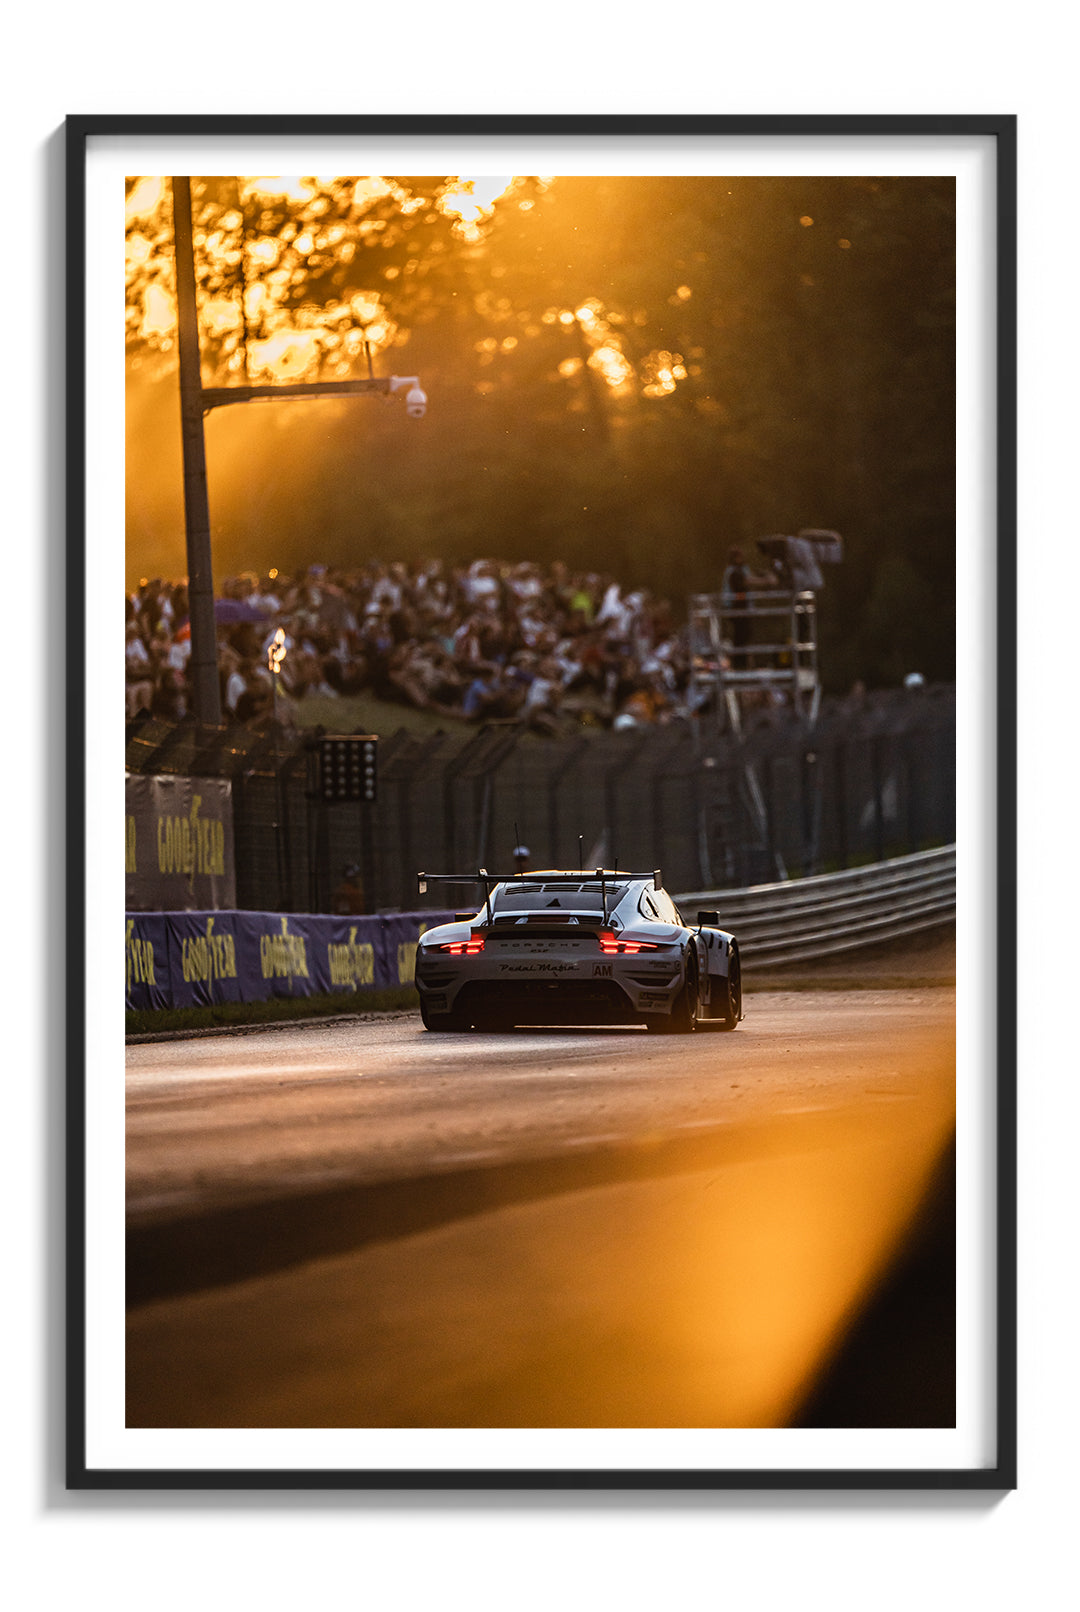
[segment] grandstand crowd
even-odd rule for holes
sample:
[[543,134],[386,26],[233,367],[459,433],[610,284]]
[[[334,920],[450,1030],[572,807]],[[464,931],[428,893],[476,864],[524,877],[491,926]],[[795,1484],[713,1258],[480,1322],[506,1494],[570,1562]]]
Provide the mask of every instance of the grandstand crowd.
[[[438,561],[371,563],[351,570],[314,565],[301,575],[245,573],[222,582],[216,605],[223,714],[255,725],[295,719],[296,705],[311,696],[338,697],[364,693],[470,722],[510,719],[541,732],[555,732],[569,720],[619,728],[666,722],[688,713],[692,699],[689,647],[668,600],[625,588],[609,574],[573,573],[559,561],[549,567],[484,559],[457,568]],[[188,713],[190,637],[186,584],[149,579],[127,597],[126,700],[129,719],[141,710],[174,722]],[[269,652],[284,648],[276,699]]]

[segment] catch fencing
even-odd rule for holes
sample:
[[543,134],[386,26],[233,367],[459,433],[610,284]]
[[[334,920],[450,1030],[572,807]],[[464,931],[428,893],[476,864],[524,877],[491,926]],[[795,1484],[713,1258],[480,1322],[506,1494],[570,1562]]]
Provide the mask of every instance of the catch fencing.
[[309,733],[252,730],[239,724],[212,730],[142,718],[128,725],[128,772],[229,778],[232,784],[237,908],[265,912],[330,912],[346,865],[361,868],[366,911],[391,912],[434,906],[445,896],[417,897],[416,872],[509,871],[516,841],[529,846],[531,868],[611,865],[639,872],[660,866],[669,890],[730,890],[811,877],[952,843],[955,838],[955,703],[951,687],[892,692],[852,702],[825,700],[815,725],[771,711],[736,735],[703,719],[622,732],[588,731],[544,738],[510,724],[417,736],[401,729],[380,741],[376,802],[324,803],[313,797]]

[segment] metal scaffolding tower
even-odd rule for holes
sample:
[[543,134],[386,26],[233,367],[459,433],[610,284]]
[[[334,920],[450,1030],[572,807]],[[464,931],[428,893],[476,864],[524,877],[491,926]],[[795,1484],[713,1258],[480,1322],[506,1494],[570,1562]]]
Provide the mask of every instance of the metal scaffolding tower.
[[696,709],[712,704],[720,723],[725,713],[734,733],[743,733],[745,713],[780,692],[791,709],[803,715],[811,726],[816,721],[821,700],[816,629],[816,596],[812,590],[765,589],[730,596],[722,593],[692,595],[690,602],[691,696]]

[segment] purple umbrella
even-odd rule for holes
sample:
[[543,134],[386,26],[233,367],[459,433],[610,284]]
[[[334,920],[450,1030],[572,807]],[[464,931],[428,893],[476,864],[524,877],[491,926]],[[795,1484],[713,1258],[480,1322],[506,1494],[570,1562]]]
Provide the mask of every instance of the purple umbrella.
[[215,622],[220,625],[229,625],[241,623],[257,623],[267,620],[266,612],[261,611],[247,600],[238,600],[226,598],[215,600],[214,607]]

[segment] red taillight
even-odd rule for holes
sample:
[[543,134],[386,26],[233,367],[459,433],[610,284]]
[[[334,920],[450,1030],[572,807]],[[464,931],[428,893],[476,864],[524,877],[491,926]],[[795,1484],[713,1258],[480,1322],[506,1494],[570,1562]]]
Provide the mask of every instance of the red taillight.
[[627,935],[617,936],[612,932],[600,932],[599,939],[601,953],[608,955],[637,953],[643,951],[660,949],[657,943],[632,938]]
[[480,935],[474,935],[466,942],[443,943],[434,948],[440,952],[455,955],[475,955],[484,950],[484,937]]

